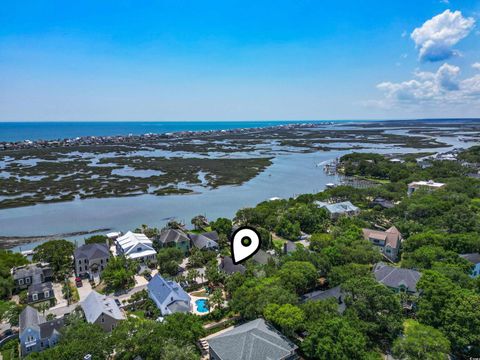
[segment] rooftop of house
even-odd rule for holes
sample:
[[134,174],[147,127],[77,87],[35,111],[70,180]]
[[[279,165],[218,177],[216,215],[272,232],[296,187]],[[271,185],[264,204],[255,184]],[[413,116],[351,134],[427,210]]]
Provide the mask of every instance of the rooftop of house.
[[199,234],[193,234],[195,233],[188,234],[188,236],[192,241],[195,247],[196,247],[200,249],[211,248],[218,248],[218,239],[219,241],[218,235],[216,231],[212,231],[212,232],[203,233]]
[[295,242],[288,240],[286,241],[285,241],[283,245],[283,249],[284,253],[289,253],[297,250],[297,244]]
[[263,265],[266,265],[270,259],[273,259],[273,256],[265,251],[261,249],[252,257],[252,258],[255,263]]
[[384,208],[392,208],[396,205],[391,201],[380,197],[376,197],[371,203],[371,205],[379,205]]
[[325,208],[328,212],[333,213],[338,213],[340,214],[350,212],[356,212],[360,210],[357,206],[353,205],[350,201],[346,201],[337,203],[332,203],[332,204],[324,202],[319,201],[315,201],[316,205],[321,208]]
[[[124,235],[120,237],[115,242],[120,246],[123,251],[123,253],[131,258],[135,258],[140,257],[157,254],[153,247],[153,243],[146,235],[138,233],[133,233],[130,231]],[[138,247],[144,248],[141,252],[137,252]]]
[[179,284],[173,281],[164,279],[163,277],[158,274],[156,274],[149,282],[147,286],[148,290],[157,300],[159,302],[168,306],[173,303],[179,301],[188,302],[190,301],[190,297],[183,289]]
[[189,238],[185,232],[179,229],[164,229],[158,238],[158,241],[163,244],[165,244],[170,243],[189,242]]
[[301,299],[302,302],[311,301],[327,300],[328,299],[335,298],[338,303],[338,310],[341,314],[345,311],[346,307],[344,300],[345,296],[339,285],[335,287],[324,291],[316,291],[303,295]]
[[86,319],[89,323],[93,323],[100,317],[102,313],[107,315],[115,319],[120,320],[124,319],[125,317],[121,310],[115,302],[113,298],[100,294],[95,291],[91,291],[88,295],[80,304],[85,315]]
[[85,244],[79,247],[75,250],[74,255],[75,259],[86,258],[92,260],[110,257],[109,246],[105,243],[93,243],[91,244]]
[[297,346],[290,341],[262,319],[260,318],[236,327],[217,336],[215,336],[208,340],[209,347],[215,352],[221,360],[281,360],[296,352]]
[[480,254],[478,253],[469,253],[465,254],[462,254],[459,256],[470,262],[474,264],[479,264],[480,262]]
[[241,264],[237,264],[235,265],[232,258],[228,256],[224,256],[221,261],[220,268],[223,271],[228,274],[239,272],[243,274],[246,270],[245,266]]
[[18,279],[27,277],[31,276],[32,277],[36,275],[42,275],[45,277],[49,277],[53,276],[53,270],[48,263],[36,263],[34,264],[29,264],[18,267],[12,268],[12,275],[15,280]]
[[405,287],[409,292],[417,292],[417,283],[421,277],[421,273],[415,270],[393,267],[381,262],[375,265],[373,271],[374,271],[374,275],[377,281],[387,286],[388,287],[397,289],[401,287]]
[[24,310],[20,313],[19,320],[20,334],[22,334],[26,329],[30,328],[34,329],[39,332],[42,339],[50,337],[54,331],[58,332],[60,328],[64,326],[64,318],[56,319],[48,321],[34,308],[30,306],[26,306]]
[[434,182],[433,180],[429,180],[427,181],[415,181],[408,184],[408,188],[425,187],[440,188],[444,186],[446,184],[438,182]]
[[380,241],[385,241],[385,245],[389,245],[393,248],[399,248],[402,236],[398,229],[394,225],[385,231],[369,229],[362,229],[363,235],[366,240],[372,239],[376,239]]
[[43,292],[47,290],[52,292],[53,294],[53,286],[51,282],[46,282],[42,283],[39,283],[30,285],[28,288],[28,293],[36,293]]

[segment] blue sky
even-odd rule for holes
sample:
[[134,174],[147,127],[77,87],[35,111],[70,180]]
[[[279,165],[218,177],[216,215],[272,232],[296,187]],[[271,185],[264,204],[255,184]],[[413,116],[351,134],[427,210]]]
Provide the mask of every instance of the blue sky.
[[36,1],[3,1],[0,15],[0,121],[159,120],[242,120],[361,119],[441,117],[472,117],[480,115],[480,34],[479,29],[480,1],[433,0],[345,1],[177,1]]

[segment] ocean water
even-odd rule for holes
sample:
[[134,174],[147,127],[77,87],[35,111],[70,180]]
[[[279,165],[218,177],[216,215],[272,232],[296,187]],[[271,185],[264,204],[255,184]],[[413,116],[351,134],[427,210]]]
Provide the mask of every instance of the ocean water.
[[186,121],[166,122],[161,122],[0,122],[0,141],[8,141],[10,142],[28,140],[49,140],[71,138],[86,136],[103,136],[126,135],[130,134],[137,135],[149,133],[165,133],[181,131],[224,130],[242,128],[250,128],[272,126],[284,124],[299,123],[313,123],[316,121],[207,121]]

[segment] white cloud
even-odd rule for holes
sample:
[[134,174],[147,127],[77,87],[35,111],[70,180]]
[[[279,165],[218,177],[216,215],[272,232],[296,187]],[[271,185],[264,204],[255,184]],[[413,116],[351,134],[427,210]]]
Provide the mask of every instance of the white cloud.
[[446,11],[426,21],[421,27],[417,28],[411,33],[411,37],[419,50],[419,56],[421,60],[428,61],[439,61],[447,59],[459,53],[451,47],[470,34],[475,24],[475,20],[471,17],[465,18],[460,11],[454,11],[446,10]]
[[414,79],[409,80],[397,83],[389,82],[384,82],[377,85],[377,88],[381,90],[384,94],[383,107],[394,107],[400,105],[412,105],[429,103],[436,104],[462,103],[464,104],[480,100],[480,73],[465,79],[460,79],[460,68],[449,64],[445,63],[435,72],[416,72]]
[[440,3],[447,4],[447,5],[451,3],[450,2],[449,0],[440,0]]
[[472,68],[477,69],[475,70],[480,70],[480,62],[476,62],[472,64]]

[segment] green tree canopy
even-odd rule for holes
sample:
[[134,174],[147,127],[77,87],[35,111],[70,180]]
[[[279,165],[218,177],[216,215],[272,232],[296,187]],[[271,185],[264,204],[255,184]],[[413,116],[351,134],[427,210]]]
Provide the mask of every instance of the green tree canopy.
[[73,255],[75,248],[74,244],[72,242],[65,240],[50,240],[38,246],[34,249],[33,261],[40,261],[49,263],[53,267],[54,274],[57,279],[62,279],[72,271],[73,259]]

